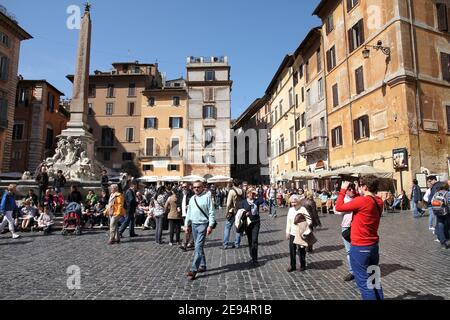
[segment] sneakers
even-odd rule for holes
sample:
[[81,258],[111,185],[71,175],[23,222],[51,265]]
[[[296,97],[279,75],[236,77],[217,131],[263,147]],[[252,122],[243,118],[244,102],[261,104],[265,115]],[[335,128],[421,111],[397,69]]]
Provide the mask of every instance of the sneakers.
[[169,246],[173,246],[173,243],[171,242],[169,242]]
[[12,239],[16,239],[20,238],[20,235],[19,235],[15,233],[13,233],[12,238]]
[[436,229],[433,227],[429,227],[430,232],[431,231],[434,231]]
[[346,282],[353,281],[355,279],[354,275],[349,273],[349,274],[344,277],[343,280]]
[[187,273],[187,277],[191,279],[189,280],[193,280],[191,281],[195,280],[197,273],[195,272],[190,271]]

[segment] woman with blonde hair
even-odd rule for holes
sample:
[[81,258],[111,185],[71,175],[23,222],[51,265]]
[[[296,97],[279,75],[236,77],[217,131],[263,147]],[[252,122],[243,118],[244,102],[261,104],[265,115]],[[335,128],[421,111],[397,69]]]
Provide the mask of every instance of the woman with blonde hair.
[[119,221],[125,214],[125,210],[123,205],[124,203],[124,199],[123,194],[119,192],[119,188],[117,184],[113,184],[111,187],[111,191],[109,201],[105,211],[105,215],[106,214],[110,216],[110,238],[108,244],[112,245],[116,243],[120,243],[120,238],[118,226]]

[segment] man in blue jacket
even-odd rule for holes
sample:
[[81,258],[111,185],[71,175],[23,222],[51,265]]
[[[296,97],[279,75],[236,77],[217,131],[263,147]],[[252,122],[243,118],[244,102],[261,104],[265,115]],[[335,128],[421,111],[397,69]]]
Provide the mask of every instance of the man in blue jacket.
[[9,225],[9,229],[12,234],[12,239],[16,239],[20,237],[19,235],[15,233],[15,229],[13,216],[13,212],[18,209],[15,200],[16,185],[10,185],[3,195],[0,205],[0,214],[4,215],[3,221],[0,225],[0,235],[3,231],[7,223]]
[[422,209],[418,208],[418,203],[423,199],[421,190],[418,184],[418,180],[414,179],[413,184],[411,196],[411,201],[414,219],[419,217],[419,211],[421,216],[423,216],[424,212]]
[[125,199],[126,218],[119,231],[121,238],[129,225],[129,234],[130,238],[139,236],[135,232],[135,215],[137,207],[136,192],[138,188],[136,181],[132,181],[131,185],[125,193]]

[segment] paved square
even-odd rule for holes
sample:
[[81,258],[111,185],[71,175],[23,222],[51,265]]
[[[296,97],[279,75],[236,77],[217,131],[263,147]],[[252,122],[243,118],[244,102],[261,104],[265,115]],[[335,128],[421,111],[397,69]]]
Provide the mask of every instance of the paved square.
[[[25,233],[20,240],[11,240],[8,233],[0,236],[0,268],[2,275],[0,286],[0,299],[153,299],[157,300],[250,299],[317,299],[359,299],[359,293],[354,282],[345,284],[342,279],[347,272],[345,252],[340,236],[340,225],[341,217],[332,215],[322,218],[323,227],[315,233],[319,241],[315,246],[315,253],[307,255],[308,271],[302,272],[286,273],[289,262],[288,242],[284,240],[287,209],[280,209],[278,219],[272,220],[264,213],[261,227],[259,251],[261,267],[248,269],[249,254],[245,239],[241,249],[222,250],[223,219],[219,219],[219,227],[210,238],[205,249],[209,270],[192,283],[184,276],[191,263],[192,252],[184,253],[177,247],[171,247],[167,244],[159,246],[154,243],[154,231],[139,231],[140,238],[125,238],[120,245],[108,246],[106,232],[98,230],[88,231],[80,237],[63,237],[58,233],[45,237],[40,234]],[[450,251],[441,248],[427,227],[427,216],[416,221],[409,212],[384,215],[380,229],[381,243],[380,257],[383,290],[387,299],[450,299]],[[81,290],[69,290],[67,286],[67,267],[77,265],[81,270]],[[169,236],[164,234],[166,244]]]

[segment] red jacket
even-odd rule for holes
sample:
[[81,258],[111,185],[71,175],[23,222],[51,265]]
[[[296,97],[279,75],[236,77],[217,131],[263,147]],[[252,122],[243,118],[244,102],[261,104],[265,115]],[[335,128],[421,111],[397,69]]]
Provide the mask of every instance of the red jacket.
[[375,206],[375,203],[370,196],[362,196],[354,198],[351,202],[345,204],[344,201],[346,190],[342,189],[339,194],[336,204],[336,210],[340,212],[353,212],[353,220],[351,230],[351,242],[352,246],[371,246],[377,244],[379,241],[378,230],[380,222],[382,210],[383,210],[383,200],[378,197],[374,197],[378,205],[378,210]]

